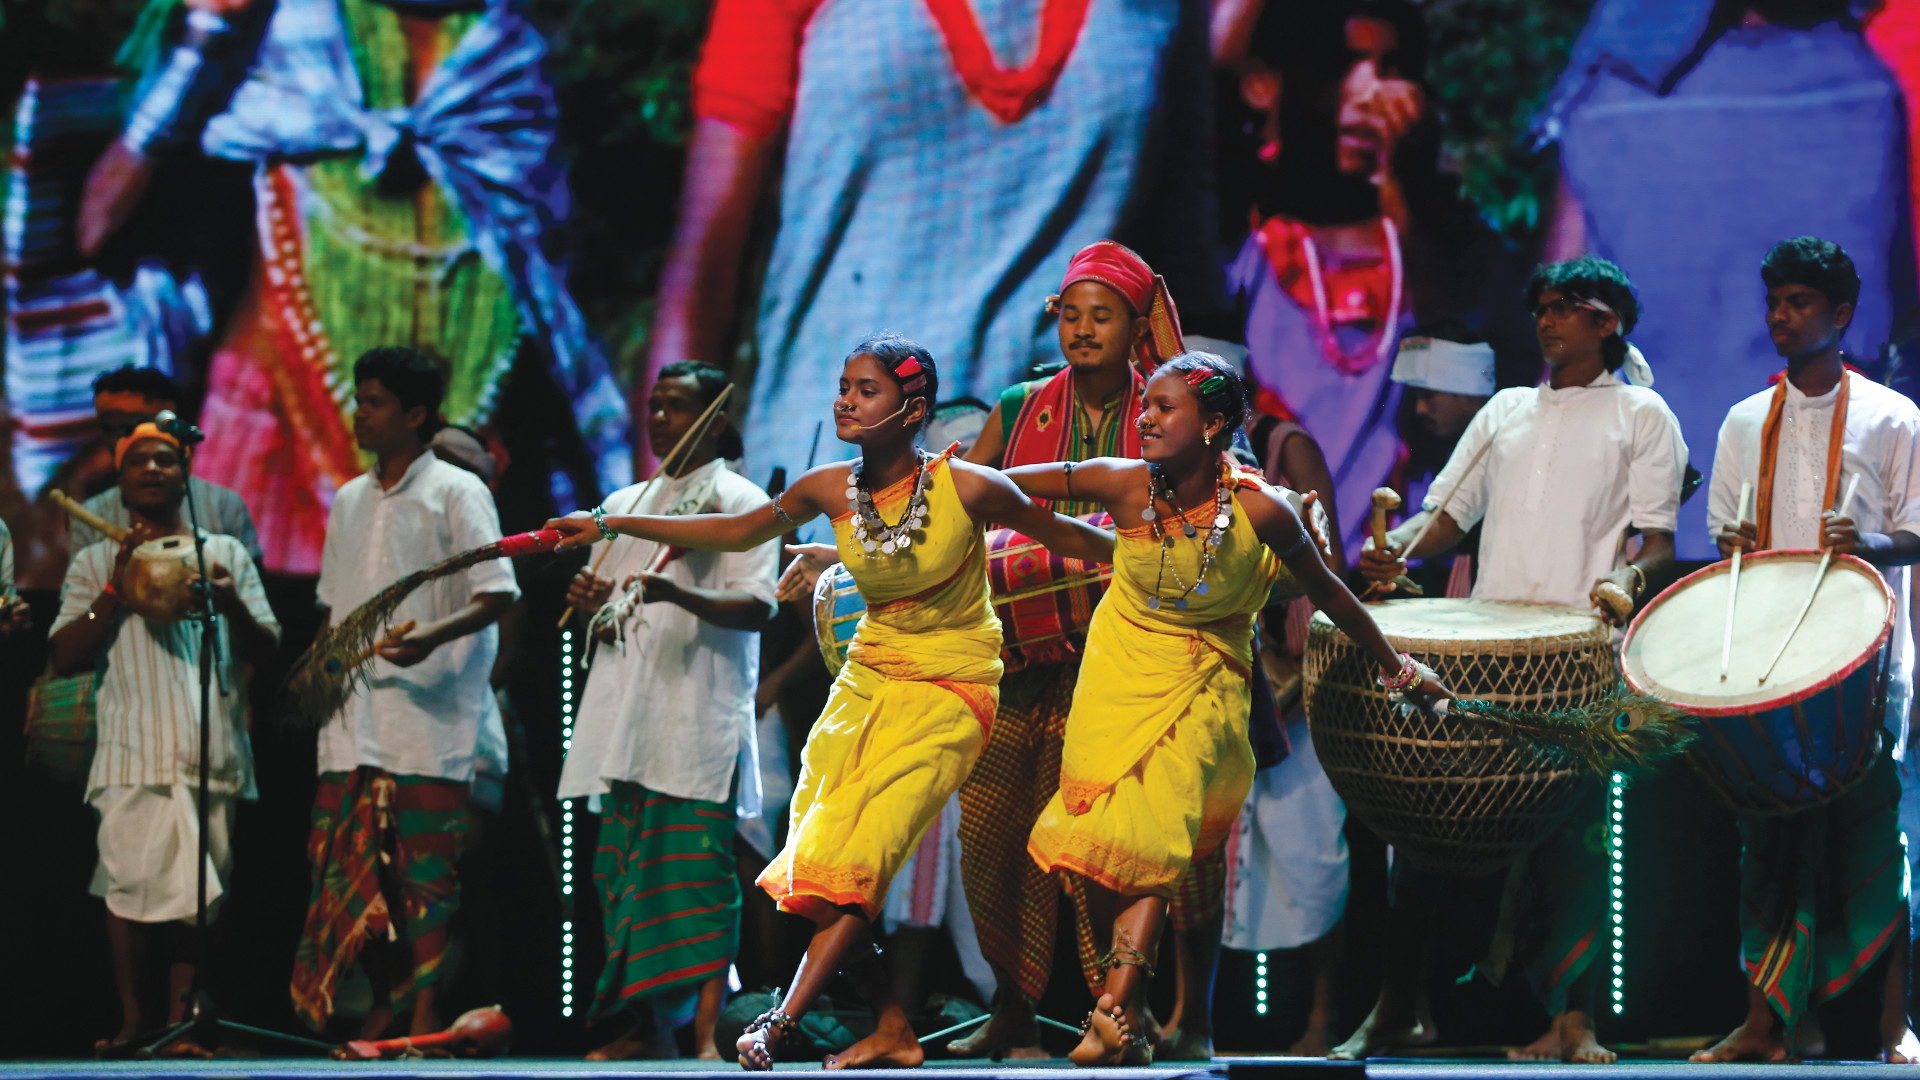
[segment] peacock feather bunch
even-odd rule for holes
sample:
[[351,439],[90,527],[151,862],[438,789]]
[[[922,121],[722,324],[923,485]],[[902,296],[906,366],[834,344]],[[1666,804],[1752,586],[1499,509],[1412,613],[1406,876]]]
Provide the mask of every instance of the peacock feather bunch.
[[1482,700],[1462,700],[1450,703],[1447,713],[1500,728],[1504,735],[1526,739],[1569,755],[1594,773],[1604,776],[1617,772],[1643,775],[1684,750],[1697,734],[1687,714],[1669,704],[1634,692],[1621,682],[1610,693],[1587,704],[1559,710],[1533,711],[1513,709]]

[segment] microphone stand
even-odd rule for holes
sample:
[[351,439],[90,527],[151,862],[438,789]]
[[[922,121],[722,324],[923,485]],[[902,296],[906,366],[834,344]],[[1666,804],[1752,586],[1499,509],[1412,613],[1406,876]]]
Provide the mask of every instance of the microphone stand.
[[[194,592],[197,618],[202,628],[199,655],[199,745],[197,795],[197,899],[195,920],[194,975],[185,1018],[134,1052],[136,1057],[150,1060],[156,1053],[190,1036],[217,1045],[220,1032],[237,1032],[306,1050],[330,1052],[333,1044],[220,1019],[206,985],[209,955],[208,932],[208,864],[210,856],[210,783],[211,703],[215,656],[220,644],[202,532],[193,489],[190,447],[206,439],[203,431],[179,418],[162,418],[162,427],[179,440],[185,450],[181,455],[187,508],[200,581]],[[227,678],[223,665],[220,676],[224,687]]]

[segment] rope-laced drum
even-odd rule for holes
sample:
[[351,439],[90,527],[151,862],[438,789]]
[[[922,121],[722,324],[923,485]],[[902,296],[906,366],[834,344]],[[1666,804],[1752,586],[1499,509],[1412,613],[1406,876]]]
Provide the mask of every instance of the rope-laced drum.
[[[1308,715],[1316,752],[1331,783],[1355,814],[1401,854],[1434,871],[1468,877],[1497,871],[1538,843],[1561,822],[1587,784],[1588,771],[1566,751],[1502,733],[1497,725],[1457,714],[1433,715],[1395,706],[1377,685],[1378,663],[1334,626],[1323,612],[1310,623],[1305,675]],[[1608,631],[1596,617],[1577,608],[1463,599],[1409,599],[1370,605],[1368,609],[1393,646],[1432,668],[1455,695],[1513,709],[1541,713],[1584,706],[1607,696],[1619,682]]]
[[1823,554],[1818,551],[1777,551],[1746,555],[1737,597],[1727,678],[1720,677],[1731,564],[1722,562],[1692,574],[1663,592],[1636,619],[1622,647],[1622,668],[1631,689],[1692,715],[1700,732],[1689,751],[1693,763],[1726,805],[1741,812],[1788,813],[1833,799],[1865,773],[1880,749],[1896,604],[1883,578],[1869,565],[1848,555],[1835,558],[1807,612],[1764,684],[1760,680],[1810,593]]

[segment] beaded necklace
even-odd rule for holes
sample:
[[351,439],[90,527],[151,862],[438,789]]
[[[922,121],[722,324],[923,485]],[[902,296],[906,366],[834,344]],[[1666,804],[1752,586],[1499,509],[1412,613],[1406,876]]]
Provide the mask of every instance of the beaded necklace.
[[878,513],[873,496],[863,474],[864,460],[856,460],[851,465],[845,494],[854,517],[852,531],[864,554],[869,558],[892,556],[909,548],[912,542],[911,533],[923,527],[928,515],[926,491],[930,482],[929,455],[916,449],[917,462],[912,492],[906,509],[897,524],[888,525]]
[[[1193,583],[1186,583],[1173,564],[1172,555],[1175,541],[1171,533],[1161,525],[1154,503],[1158,499],[1165,502],[1180,521],[1182,531],[1187,539],[1196,539],[1198,531],[1174,497],[1173,487],[1158,464],[1149,464],[1149,501],[1141,516],[1149,523],[1161,547],[1154,594],[1147,599],[1149,609],[1159,610],[1168,599],[1176,610],[1187,610],[1190,595],[1206,595],[1210,589],[1204,578],[1214,565],[1216,553],[1231,522],[1231,502],[1232,482],[1223,469],[1216,493],[1216,510],[1208,535],[1202,543],[1201,567]],[[1180,592],[1177,596],[1162,596],[1163,578],[1170,574]]]

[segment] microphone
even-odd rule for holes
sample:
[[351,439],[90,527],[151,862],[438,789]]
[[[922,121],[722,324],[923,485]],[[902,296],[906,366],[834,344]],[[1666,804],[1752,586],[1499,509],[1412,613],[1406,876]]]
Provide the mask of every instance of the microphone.
[[155,415],[152,422],[163,432],[172,435],[184,445],[192,445],[204,441],[206,437],[203,431],[171,410],[163,409]]

